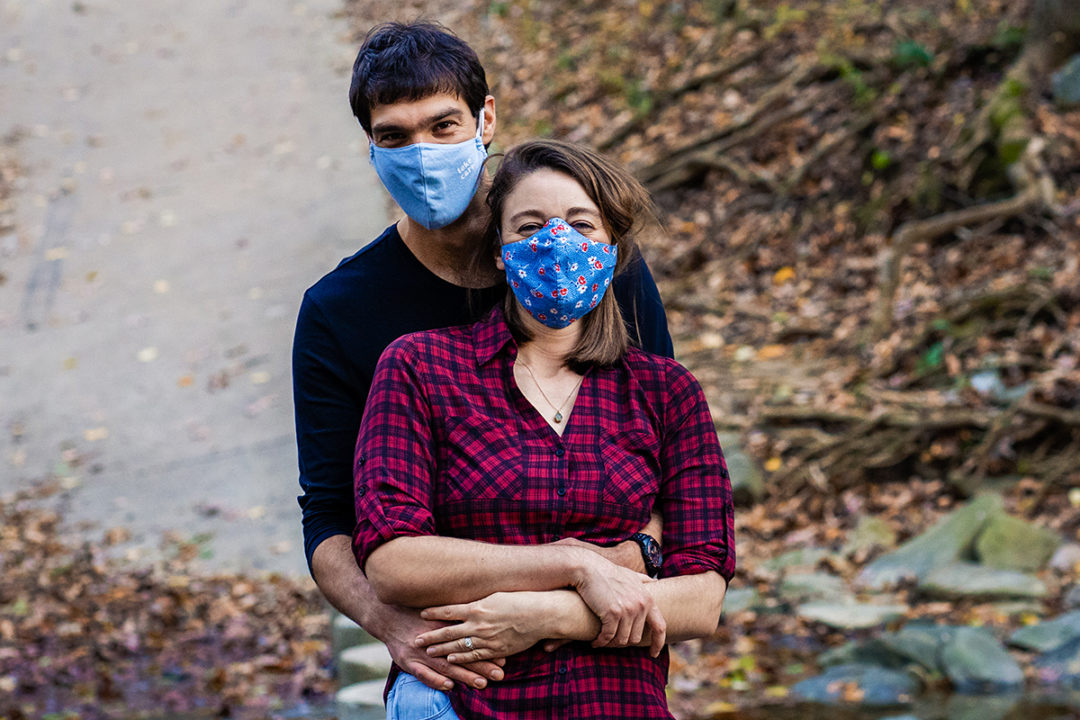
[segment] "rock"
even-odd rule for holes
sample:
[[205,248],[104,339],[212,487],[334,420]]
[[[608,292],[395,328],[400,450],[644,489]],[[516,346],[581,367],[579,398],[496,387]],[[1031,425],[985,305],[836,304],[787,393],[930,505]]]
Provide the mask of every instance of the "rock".
[[1002,513],[991,517],[975,542],[976,556],[982,564],[995,568],[1030,572],[1034,572],[1044,566],[1061,544],[1061,538],[1054,532]]
[[791,690],[792,695],[810,701],[825,703],[859,703],[867,705],[896,705],[910,702],[921,690],[920,683],[908,673],[871,665],[855,664],[845,664],[829,668],[824,674],[798,682]]
[[385,685],[385,680],[372,680],[343,687],[336,693],[335,700],[337,713],[340,720],[382,720],[386,715],[383,700],[383,693]]
[[876,640],[897,656],[922,667],[929,672],[943,675],[944,669],[940,657],[942,648],[955,637],[957,627],[912,623],[894,633],[884,633]]
[[831,554],[827,549],[815,547],[806,547],[789,551],[769,559],[762,563],[763,569],[774,572],[778,572],[792,568],[813,568],[819,562]]
[[382,643],[374,643],[347,648],[338,656],[338,678],[340,686],[345,686],[370,680],[385,679],[389,672],[392,665],[392,661],[388,650]]
[[1077,638],[1080,638],[1080,611],[1074,611],[1060,616],[1056,618],[1018,629],[1008,638],[1011,644],[1025,649],[1045,652],[1054,650]]
[[945,673],[952,682],[956,692],[966,694],[1003,693],[1022,689],[1024,679],[1023,672],[1018,664],[991,633],[983,628],[959,627],[941,651],[941,663]]
[[1080,585],[1075,585],[1065,595],[1063,602],[1065,608],[1069,609],[1080,608]]
[[1036,658],[1032,665],[1035,678],[1039,683],[1047,685],[1058,685],[1073,689],[1080,689],[1080,638],[1075,638],[1055,649],[1045,653]]
[[726,616],[749,609],[756,606],[760,602],[760,597],[757,591],[753,588],[734,588],[728,590],[725,595],[722,613]]
[[853,602],[823,602],[804,603],[797,608],[797,614],[802,618],[822,623],[834,628],[852,630],[876,627],[903,616],[909,609],[907,605],[899,604],[881,605]]
[[1071,57],[1069,61],[1058,71],[1052,75],[1052,87],[1054,100],[1061,107],[1071,107],[1080,105],[1080,53]]
[[753,460],[742,451],[739,434],[720,432],[718,436],[730,478],[736,504],[741,506],[750,505],[760,500],[764,496],[765,490],[764,478],[761,470]]
[[881,590],[905,580],[923,578],[936,568],[953,562],[969,550],[972,542],[992,515],[1002,510],[1002,499],[995,495],[984,495],[977,498],[964,507],[953,512],[923,534],[905,543],[896,550],[878,558],[862,569],[857,579],[857,585],[868,589]]
[[850,595],[842,578],[824,573],[788,573],[782,580],[778,589],[778,596],[783,600],[794,603],[810,600],[840,600]]
[[347,617],[339,613],[335,613],[332,624],[332,646],[335,657],[347,648],[359,645],[379,642],[357,624]]
[[965,562],[954,563],[934,569],[919,583],[918,589],[928,595],[947,598],[964,598],[968,597],[985,599],[1008,598],[1044,598],[1049,594],[1045,584],[1035,576],[1008,570],[999,570]]
[[1051,568],[1064,573],[1073,573],[1080,569],[1080,544],[1074,543],[1067,543],[1060,546],[1050,559],[1049,564]]
[[1032,717],[1032,714],[1012,714],[1019,700],[1019,695],[976,696],[955,694],[946,699],[944,717],[950,720],[1003,720],[1010,717]]
[[851,556],[861,551],[868,552],[875,548],[892,548],[896,542],[896,533],[886,521],[873,516],[860,516],[856,526],[850,533],[841,553],[846,556]]
[[818,656],[817,661],[822,667],[844,664],[852,664],[875,665],[891,669],[900,669],[910,664],[908,659],[895,652],[877,638],[872,638],[863,642],[852,641],[826,651]]

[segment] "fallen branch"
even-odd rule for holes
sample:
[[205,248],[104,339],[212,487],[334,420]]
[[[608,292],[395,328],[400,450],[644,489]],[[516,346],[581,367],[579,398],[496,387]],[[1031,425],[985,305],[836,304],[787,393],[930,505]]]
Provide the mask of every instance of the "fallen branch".
[[601,151],[607,151],[634,133],[643,129],[656,114],[673,105],[684,95],[719,81],[760,58],[767,49],[767,45],[762,45],[742,55],[699,75],[693,77],[681,85],[655,97],[649,113],[635,116],[615,129],[611,134],[597,143],[597,148]]
[[[802,58],[796,58],[792,65],[794,71],[782,82],[766,91],[754,106],[739,121],[695,139],[687,144],[666,153],[664,159],[640,169],[636,172],[639,179],[646,184],[670,172],[672,168],[682,163],[689,157],[694,157],[735,135],[757,124],[759,120],[775,108],[792,104],[791,95],[800,84],[814,73],[822,71],[821,67],[810,63],[798,65]],[[726,144],[725,149],[733,145]]]

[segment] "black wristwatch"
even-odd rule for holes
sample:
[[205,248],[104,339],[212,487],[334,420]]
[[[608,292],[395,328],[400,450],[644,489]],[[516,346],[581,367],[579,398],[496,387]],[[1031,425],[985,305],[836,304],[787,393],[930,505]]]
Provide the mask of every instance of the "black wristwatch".
[[660,543],[654,538],[647,534],[638,532],[630,538],[639,545],[644,562],[646,574],[654,578],[658,577],[663,561],[663,557]]

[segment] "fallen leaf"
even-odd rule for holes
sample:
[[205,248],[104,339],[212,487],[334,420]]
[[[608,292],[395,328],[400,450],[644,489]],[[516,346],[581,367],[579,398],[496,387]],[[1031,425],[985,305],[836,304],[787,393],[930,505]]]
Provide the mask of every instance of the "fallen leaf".
[[107,427],[99,426],[100,427],[91,428],[84,431],[84,439],[88,442],[100,441],[109,437],[109,431]]

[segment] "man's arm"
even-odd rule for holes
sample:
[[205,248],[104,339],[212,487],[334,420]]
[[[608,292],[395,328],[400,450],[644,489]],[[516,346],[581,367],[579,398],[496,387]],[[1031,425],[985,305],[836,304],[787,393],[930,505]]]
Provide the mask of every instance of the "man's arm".
[[421,620],[417,611],[381,604],[357,565],[349,542],[355,522],[352,473],[353,451],[362,413],[363,378],[356,378],[318,305],[306,295],[298,318],[293,349],[294,398],[302,496],[298,499],[302,510],[306,555],[313,578],[330,604],[386,644],[395,663],[435,689],[444,689],[451,680],[482,688],[488,679],[501,680],[503,671],[493,662],[466,667],[455,667],[438,658],[429,658],[416,649],[413,641],[418,634],[436,627],[428,621]]
[[497,681],[503,678],[500,658],[464,665],[451,664],[443,658],[428,655],[415,644],[416,636],[445,626],[442,622],[421,619],[418,610],[384,604],[378,600],[370,584],[357,567],[348,536],[339,535],[326,538],[314,551],[311,564],[314,579],[327,600],[338,610],[358,623],[387,646],[395,663],[433,689],[449,690],[455,681],[477,688],[485,687],[489,678]]

